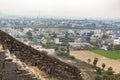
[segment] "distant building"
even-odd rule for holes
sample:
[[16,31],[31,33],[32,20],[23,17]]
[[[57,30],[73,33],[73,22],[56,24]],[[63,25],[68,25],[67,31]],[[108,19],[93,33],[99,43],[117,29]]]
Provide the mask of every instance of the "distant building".
[[120,37],[120,31],[117,31],[115,34],[116,38]]
[[101,49],[105,50],[109,50],[107,48],[109,47],[104,45],[101,47]]
[[24,28],[23,32],[24,30],[24,33],[27,33],[29,31],[33,31],[33,29],[31,28]]
[[44,38],[45,37],[39,36],[34,37],[37,39],[37,42],[41,42]]
[[54,40],[55,44],[61,44],[61,41],[60,43],[59,38],[55,38]]
[[24,36],[25,34],[19,31],[16,31],[8,33],[13,36]]
[[120,39],[114,39],[113,42],[114,45],[119,45],[120,43]]
[[88,38],[90,38],[86,35],[82,35],[84,36],[81,36],[81,40],[83,41],[87,41]]

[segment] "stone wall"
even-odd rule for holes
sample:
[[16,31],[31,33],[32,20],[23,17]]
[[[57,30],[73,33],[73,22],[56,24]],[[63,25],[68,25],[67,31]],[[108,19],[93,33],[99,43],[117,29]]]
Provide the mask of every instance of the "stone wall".
[[26,66],[24,62],[23,64],[20,60],[17,60],[15,56],[13,57],[14,56],[10,54],[9,50],[0,50],[0,80],[42,80],[41,76],[38,74],[33,70],[29,69],[31,68],[28,68],[27,64]]
[[10,52],[16,55],[16,57],[20,59],[22,61],[26,63],[27,65],[31,64],[35,64],[39,67],[38,68],[46,72],[46,74],[48,74],[53,77],[55,77],[59,80],[82,80],[80,73],[80,70],[75,67],[71,65],[69,65],[53,57],[49,56],[46,54],[44,53],[46,52],[41,52],[27,45],[23,44],[23,43],[18,41],[6,33],[0,30],[0,42],[3,46],[3,49],[9,49]]

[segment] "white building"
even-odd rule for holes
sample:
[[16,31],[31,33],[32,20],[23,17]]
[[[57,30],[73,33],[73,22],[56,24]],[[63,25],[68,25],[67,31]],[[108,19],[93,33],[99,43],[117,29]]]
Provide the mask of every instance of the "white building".
[[104,45],[101,47],[101,49],[105,50],[109,50],[107,48],[109,47]]
[[119,45],[120,43],[120,39],[114,39],[113,42],[114,45]]
[[59,38],[55,38],[54,40],[55,44],[61,44],[61,41],[60,43]]

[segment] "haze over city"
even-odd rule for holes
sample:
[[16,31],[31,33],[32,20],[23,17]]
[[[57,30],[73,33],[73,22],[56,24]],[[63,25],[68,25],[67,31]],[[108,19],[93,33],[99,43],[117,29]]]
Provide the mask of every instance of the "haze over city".
[[3,13],[10,15],[16,15],[33,17],[37,16],[54,17],[71,18],[112,18],[116,19],[120,18],[120,0],[0,0],[0,12]]

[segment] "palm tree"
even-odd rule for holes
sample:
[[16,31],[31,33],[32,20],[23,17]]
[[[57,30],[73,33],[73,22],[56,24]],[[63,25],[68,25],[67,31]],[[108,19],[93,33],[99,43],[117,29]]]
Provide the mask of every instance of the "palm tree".
[[104,62],[102,65],[103,71],[106,66],[106,64]]
[[97,61],[98,63],[98,58],[94,58],[93,64],[96,68]]

